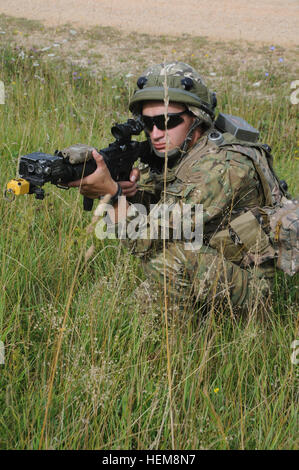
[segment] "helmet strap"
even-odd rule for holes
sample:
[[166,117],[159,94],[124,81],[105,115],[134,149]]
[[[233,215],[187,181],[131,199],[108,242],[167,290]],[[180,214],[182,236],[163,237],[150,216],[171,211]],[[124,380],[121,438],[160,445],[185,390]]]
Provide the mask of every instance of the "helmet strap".
[[186,137],[180,148],[183,156],[186,153],[189,147],[191,140],[192,140],[195,129],[202,123],[202,120],[200,118],[196,117],[188,132]]

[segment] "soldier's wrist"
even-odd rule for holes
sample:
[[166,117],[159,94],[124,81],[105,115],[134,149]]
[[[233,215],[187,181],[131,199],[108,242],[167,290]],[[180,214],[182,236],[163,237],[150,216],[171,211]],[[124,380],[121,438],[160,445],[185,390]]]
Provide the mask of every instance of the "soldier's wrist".
[[117,188],[115,193],[111,196],[111,198],[109,202],[110,202],[110,204],[114,206],[118,201],[118,199],[122,194],[122,189],[119,183],[115,183],[117,184]]

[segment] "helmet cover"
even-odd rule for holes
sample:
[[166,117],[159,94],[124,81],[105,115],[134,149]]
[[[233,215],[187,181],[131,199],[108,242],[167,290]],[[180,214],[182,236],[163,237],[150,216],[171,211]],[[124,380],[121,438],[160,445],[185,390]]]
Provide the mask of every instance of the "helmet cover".
[[216,100],[215,93],[210,92],[203,79],[194,68],[189,65],[182,62],[173,62],[150,66],[137,81],[137,88],[134,93],[129,105],[130,111],[135,115],[140,115],[142,111],[142,105],[144,101],[164,101],[166,96],[165,81],[166,79],[167,92],[170,102],[174,102],[182,104],[202,121],[210,126],[214,118],[214,109],[216,106]]

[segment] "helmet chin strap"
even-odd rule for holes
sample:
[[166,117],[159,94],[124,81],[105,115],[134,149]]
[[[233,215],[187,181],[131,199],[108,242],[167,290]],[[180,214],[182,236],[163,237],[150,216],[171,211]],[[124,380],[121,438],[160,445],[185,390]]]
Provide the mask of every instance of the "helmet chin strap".
[[[201,123],[202,122],[200,118],[196,117],[187,134],[186,137],[180,147],[177,147],[167,152],[167,158],[176,158],[181,157],[185,155],[188,149],[193,136],[193,134],[195,130]],[[161,158],[165,158],[165,152],[160,152],[156,149],[154,147],[149,137],[148,138],[148,139],[150,143],[152,151],[159,157]]]
[[[175,158],[180,156],[181,154],[181,150],[180,148],[176,148],[167,152],[167,157],[170,158]],[[165,158],[165,152],[160,152],[151,145],[152,149],[156,156],[160,157],[161,158]]]

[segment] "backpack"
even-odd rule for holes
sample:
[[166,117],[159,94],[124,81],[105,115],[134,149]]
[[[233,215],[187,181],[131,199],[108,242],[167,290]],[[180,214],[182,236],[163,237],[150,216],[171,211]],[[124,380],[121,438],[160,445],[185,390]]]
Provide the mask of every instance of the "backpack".
[[[291,199],[287,191],[287,186],[285,182],[278,179],[273,168],[273,158],[269,146],[256,142],[259,133],[242,119],[234,116],[220,114],[215,123],[216,130],[211,132],[212,140],[221,148],[246,155],[253,163],[261,182],[265,199],[265,206],[251,209],[238,216],[229,223],[229,227],[216,233],[210,240],[209,245],[222,251],[226,258],[245,267],[254,264],[259,265],[270,259],[276,259],[277,267],[291,276],[299,271],[299,199]],[[217,130],[217,121],[218,119],[218,129],[225,132],[220,134]],[[241,135],[242,139],[238,138],[238,131]],[[245,136],[249,140],[243,140]]]

